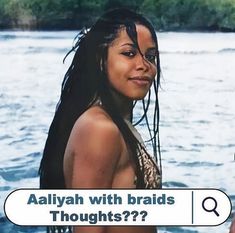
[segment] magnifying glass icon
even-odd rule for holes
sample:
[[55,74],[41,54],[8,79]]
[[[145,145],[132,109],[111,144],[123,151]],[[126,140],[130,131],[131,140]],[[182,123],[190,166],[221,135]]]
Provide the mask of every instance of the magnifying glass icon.
[[217,206],[217,202],[215,198],[211,197],[206,197],[202,202],[202,207],[205,211],[210,212],[214,212],[218,218],[219,214],[216,210]]

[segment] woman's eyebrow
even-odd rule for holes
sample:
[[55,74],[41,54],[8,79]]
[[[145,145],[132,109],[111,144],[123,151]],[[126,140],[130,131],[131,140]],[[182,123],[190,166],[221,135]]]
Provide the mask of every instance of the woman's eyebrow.
[[120,46],[122,47],[126,46],[137,47],[133,44],[135,43],[125,43]]
[[156,47],[150,47],[152,48],[148,48],[147,51],[148,52],[152,52],[157,53],[157,51]]
[[[132,47],[136,49],[138,47],[133,43],[123,43],[125,44],[121,44],[120,47],[123,47],[128,46]],[[156,54],[157,53],[157,49],[154,45],[154,47],[151,47],[146,50],[146,52],[148,52]]]

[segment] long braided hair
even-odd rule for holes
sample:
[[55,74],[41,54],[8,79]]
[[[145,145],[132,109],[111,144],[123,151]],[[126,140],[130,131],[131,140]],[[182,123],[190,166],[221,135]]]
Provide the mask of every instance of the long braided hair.
[[[138,47],[137,39],[136,24],[142,25],[148,28],[151,34],[157,50],[156,58],[157,76],[153,83],[153,88],[154,95],[151,95],[151,89],[145,99],[141,100],[142,104],[143,113],[134,125],[138,125],[144,120],[147,126],[154,154],[161,168],[159,133],[159,113],[158,90],[160,79],[160,63],[157,39],[155,31],[152,25],[146,18],[139,14],[126,9],[116,9],[106,13],[98,19],[96,23],[88,30],[84,30],[78,35],[76,43],[69,53],[75,52],[72,62],[63,80],[60,99],[52,122],[50,127],[43,154],[39,170],[40,178],[40,188],[48,189],[61,188],[65,188],[65,181],[63,171],[63,162],[65,149],[72,129],[74,124],[81,114],[85,112],[97,99],[100,99],[105,110],[110,116],[121,132],[126,143],[131,152],[132,158],[136,166],[137,188],[144,188],[144,170],[140,167],[137,155],[141,147],[140,143],[133,134],[116,108],[109,86],[105,66],[105,62],[107,58],[108,47],[117,36],[119,31],[124,28],[132,41]],[[150,100],[154,102],[154,106],[152,116],[152,123],[150,123],[147,114],[150,104]],[[47,232],[65,232],[67,227],[49,227]],[[134,100],[131,116],[133,122],[133,110],[136,104]]]

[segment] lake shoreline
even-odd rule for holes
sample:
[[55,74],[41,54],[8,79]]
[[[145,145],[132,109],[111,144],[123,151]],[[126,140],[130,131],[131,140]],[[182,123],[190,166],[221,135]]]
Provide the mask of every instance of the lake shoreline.
[[[0,26],[0,31],[3,32],[8,32],[6,31],[15,32],[52,32],[56,31],[60,32],[79,31],[83,30],[86,27],[78,28],[37,28],[18,27],[9,28],[11,27],[1,28]],[[223,29],[225,30],[214,30],[206,28],[199,28],[197,29],[171,29],[167,30],[161,29],[156,29],[156,32],[166,32],[166,33],[170,32],[185,33],[234,33],[235,31],[235,30]]]

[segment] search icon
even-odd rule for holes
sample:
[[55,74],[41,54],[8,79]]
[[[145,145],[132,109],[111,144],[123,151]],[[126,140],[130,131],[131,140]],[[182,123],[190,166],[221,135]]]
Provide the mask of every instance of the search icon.
[[[214,212],[218,218],[219,214],[216,210],[217,206],[217,202],[215,198],[211,197],[206,197],[202,202],[202,207],[205,211],[210,212]],[[212,205],[212,209],[210,206],[211,200],[213,204]],[[210,204],[208,205],[204,204],[207,203],[206,202]]]

